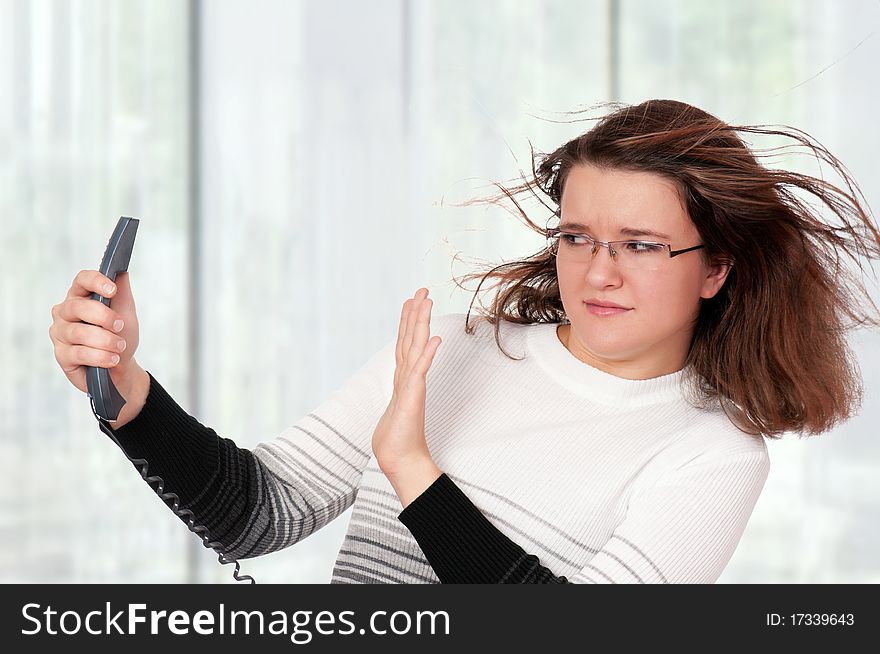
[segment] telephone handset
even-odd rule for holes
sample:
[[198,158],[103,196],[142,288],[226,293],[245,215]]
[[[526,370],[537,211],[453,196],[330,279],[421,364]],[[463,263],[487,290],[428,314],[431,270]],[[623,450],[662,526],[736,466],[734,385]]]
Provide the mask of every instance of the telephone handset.
[[[114,282],[118,272],[127,272],[139,223],[138,219],[121,216],[106,247],[99,271]],[[91,399],[93,411],[98,417],[110,422],[116,421],[121,408],[126,402],[113,383],[108,369],[99,367],[88,367],[86,372],[88,393]],[[106,306],[111,307],[111,300],[93,292],[90,299],[101,301]]]
[[[248,575],[239,575],[240,567],[238,561],[223,552],[221,542],[210,542],[206,527],[194,525],[194,514],[187,509],[179,509],[179,498],[175,493],[164,492],[164,480],[156,475],[148,476],[148,462],[144,459],[132,459],[125,451],[108,425],[117,421],[119,413],[126,401],[118,391],[112,381],[108,369],[99,367],[87,367],[87,386],[93,412],[98,420],[101,430],[113,440],[140,473],[142,477],[164,502],[172,501],[171,509],[175,514],[188,520],[187,525],[190,530],[201,537],[206,548],[214,549],[221,564],[235,563],[233,574],[236,581],[249,581],[256,584],[254,578]],[[99,269],[102,274],[115,282],[117,273],[127,271],[139,223],[138,218],[120,217],[104,253]],[[111,299],[92,292],[91,299],[100,301],[107,306],[111,306]]]

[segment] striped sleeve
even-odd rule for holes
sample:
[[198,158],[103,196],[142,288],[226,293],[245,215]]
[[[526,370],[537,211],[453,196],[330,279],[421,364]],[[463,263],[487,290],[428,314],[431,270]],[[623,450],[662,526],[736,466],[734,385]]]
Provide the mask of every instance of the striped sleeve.
[[528,553],[494,526],[452,481],[444,474],[401,512],[399,518],[411,532],[442,583],[714,583],[733,555],[769,473],[769,458],[764,447],[728,458],[698,456],[685,465],[664,474],[631,500],[626,516],[600,551],[580,570],[568,578],[554,573],[542,565],[536,555]]
[[[144,407],[134,420],[112,432],[129,458],[147,460],[148,474],[163,478],[166,492],[175,493],[180,499],[180,508],[192,511],[194,523],[205,527],[211,539],[222,544],[226,553],[235,559],[250,558],[277,551],[299,542],[340,515],[353,503],[363,470],[371,456],[372,432],[390,400],[396,339],[378,352],[320,405],[271,440],[262,442],[252,451],[237,447],[231,439],[223,438],[185,412],[150,373],[150,390]],[[189,517],[179,516],[186,523]]]

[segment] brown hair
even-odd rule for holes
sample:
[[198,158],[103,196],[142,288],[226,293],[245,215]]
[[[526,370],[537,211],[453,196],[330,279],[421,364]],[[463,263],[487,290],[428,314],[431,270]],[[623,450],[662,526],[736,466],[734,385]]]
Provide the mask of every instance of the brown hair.
[[[546,227],[531,221],[516,196],[531,193],[551,214],[558,209],[567,175],[573,166],[582,164],[659,174],[675,183],[706,248],[699,250],[705,263],[733,263],[721,291],[702,301],[684,368],[692,403],[702,407],[717,401],[736,427],[749,434],[779,437],[786,431],[821,433],[853,415],[862,401],[861,373],[844,336],[855,325],[880,323],[859,309],[864,300],[878,310],[861,281],[841,264],[841,253],[850,257],[863,269],[857,255],[880,258],[880,234],[867,213],[867,202],[843,165],[821,145],[804,132],[787,126],[731,126],[695,106],[672,100],[650,100],[636,106],[609,103],[615,110],[601,118],[596,126],[548,154],[532,154],[532,178],[510,188],[494,181],[501,194],[464,203],[502,204],[505,198],[511,201],[531,229],[546,236]],[[481,278],[470,306],[489,277],[498,279],[490,288],[499,287],[490,308],[479,311],[495,328],[495,341],[507,357],[499,338],[499,319],[522,324],[565,321],[553,255],[543,248],[532,256],[464,276],[463,281]],[[809,175],[764,167],[736,132],[791,137],[833,168],[844,180],[847,191]],[[816,209],[795,195],[801,190],[819,198],[841,222],[840,226],[823,222]],[[535,193],[534,186],[551,199],[550,206]],[[755,151],[769,154],[782,148]],[[466,333],[474,333],[466,319]],[[842,322],[847,315],[854,324]]]

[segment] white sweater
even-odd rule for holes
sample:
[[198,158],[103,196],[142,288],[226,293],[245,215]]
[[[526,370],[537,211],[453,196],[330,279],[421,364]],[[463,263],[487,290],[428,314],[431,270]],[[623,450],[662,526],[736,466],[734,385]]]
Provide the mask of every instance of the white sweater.
[[[699,409],[687,404],[680,386],[682,371],[648,380],[626,380],[601,371],[573,357],[556,335],[557,324],[501,324],[501,344],[520,361],[509,360],[496,346],[492,325],[473,314],[474,335],[464,333],[465,314],[432,316],[431,333],[443,338],[427,376],[426,439],[435,462],[497,528],[557,575],[565,575],[571,583],[714,583],[731,558],[768,476],[770,462],[764,439],[740,432],[719,409]],[[350,522],[332,574],[332,583],[438,583],[438,579],[409,530],[398,519],[403,506],[370,451],[373,429],[390,401],[395,361],[392,341],[316,408],[270,441],[262,442],[253,451],[263,495],[229,552],[240,559],[278,550],[301,540],[354,505]]]

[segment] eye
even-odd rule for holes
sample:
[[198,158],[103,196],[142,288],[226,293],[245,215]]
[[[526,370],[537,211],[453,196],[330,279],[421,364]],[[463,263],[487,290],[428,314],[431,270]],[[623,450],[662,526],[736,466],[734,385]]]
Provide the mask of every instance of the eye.
[[648,242],[630,241],[626,243],[627,252],[628,251],[640,254],[645,253],[656,253],[661,251],[664,249],[662,245]]
[[589,243],[589,239],[581,235],[567,233],[563,233],[559,236],[568,244],[573,245],[585,245]]

